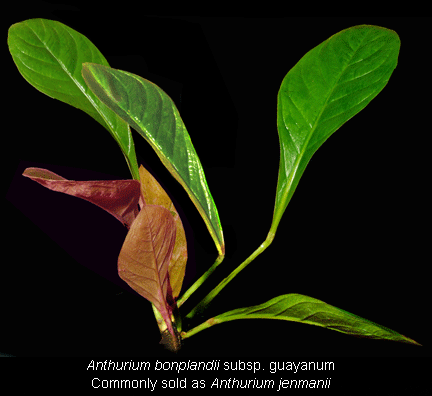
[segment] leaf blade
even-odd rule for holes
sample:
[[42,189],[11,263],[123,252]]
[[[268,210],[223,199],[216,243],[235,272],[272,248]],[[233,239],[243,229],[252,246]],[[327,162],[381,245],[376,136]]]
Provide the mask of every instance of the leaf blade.
[[167,209],[156,205],[144,205],[131,227],[126,237],[118,258],[118,268],[119,276],[133,289],[153,304],[163,317],[169,331],[176,340],[176,336],[171,321],[173,297],[169,277],[168,269],[175,242],[176,226],[171,214]]
[[176,224],[176,238],[171,260],[169,266],[169,276],[172,289],[173,297],[177,298],[180,293],[185,273],[188,255],[187,254],[187,244],[185,232],[182,223],[181,219],[174,205],[168,195],[153,176],[141,165],[139,169],[141,184],[141,192],[147,205],[158,205],[163,207],[170,211]]
[[139,180],[138,168],[133,140],[129,126],[99,100],[86,85],[81,74],[81,67],[83,62],[91,62],[103,64],[108,66],[108,62],[92,42],[83,35],[60,22],[40,18],[36,18],[14,24],[8,30],[8,46],[13,59],[20,73],[24,79],[41,92],[52,98],[64,102],[85,112],[107,129],[121,148],[134,179]]
[[173,101],[164,91],[151,82],[131,73],[95,64],[88,63],[83,65],[83,77],[87,84],[100,99],[143,136],[146,141],[150,144],[165,166],[178,182],[183,186],[205,222],[218,250],[220,255],[224,255],[225,247],[222,229],[217,210],[206,181],[203,169],[185,126]]
[[130,228],[138,213],[138,203],[140,195],[140,183],[136,180],[112,180],[90,181],[78,181],[68,180],[48,170],[39,168],[26,168],[22,175],[53,191],[63,193],[83,199],[96,205],[108,212],[128,228]]
[[278,95],[277,122],[280,145],[280,162],[274,213],[270,232],[274,235],[283,214],[311,157],[330,135],[361,110],[384,88],[397,64],[400,42],[398,35],[393,31],[376,26],[360,25],[342,31],[334,35],[307,53],[286,75],[281,85]]
[[384,339],[418,345],[420,345],[415,341],[393,330],[333,306],[322,301],[311,297],[298,294],[287,294],[272,299],[265,303],[250,307],[233,310],[217,316],[213,319],[215,324],[238,319],[275,319],[305,323],[322,327],[358,337],[376,339]]

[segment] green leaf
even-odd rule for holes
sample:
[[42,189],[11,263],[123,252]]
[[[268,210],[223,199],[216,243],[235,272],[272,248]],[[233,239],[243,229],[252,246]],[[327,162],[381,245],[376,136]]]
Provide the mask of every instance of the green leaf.
[[101,100],[144,137],[155,151],[167,169],[185,189],[203,218],[221,256],[225,253],[224,239],[217,209],[209,190],[201,163],[191,141],[190,137],[174,103],[168,95],[156,85],[145,79],[134,74],[104,66],[87,63],[83,65],[83,77],[87,84],[97,96]]
[[[278,95],[277,122],[280,144],[280,161],[275,208],[270,234],[274,235],[281,218],[311,157],[330,135],[361,110],[384,88],[397,64],[400,45],[399,37],[394,31],[375,26],[360,25],[344,30],[334,35],[310,51],[288,72],[281,85]],[[363,139],[369,139],[372,131],[368,131]]]
[[210,320],[212,325],[238,319],[275,319],[305,323],[323,327],[343,333],[355,336],[376,339],[384,339],[413,344],[420,345],[415,341],[390,329],[340,309],[314,298],[298,294],[287,294],[272,299],[265,303],[255,306],[233,310],[220,315]]
[[125,157],[132,175],[134,179],[139,180],[139,175],[134,144],[129,126],[111,110],[102,103],[86,86],[81,74],[82,62],[89,62],[97,63],[109,66],[108,62],[95,46],[86,37],[65,25],[59,22],[45,19],[31,19],[13,25],[9,28],[8,37],[9,50],[20,73],[32,86],[50,97],[71,105],[87,113],[107,129],[118,143]]

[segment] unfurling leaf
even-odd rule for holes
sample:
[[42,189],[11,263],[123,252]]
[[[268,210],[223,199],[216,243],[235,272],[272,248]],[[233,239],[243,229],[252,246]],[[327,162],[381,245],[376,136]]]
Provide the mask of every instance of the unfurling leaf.
[[112,180],[90,181],[78,181],[68,180],[48,170],[39,168],[27,168],[23,173],[23,175],[51,190],[84,199],[100,207],[108,212],[129,228],[138,214],[138,203],[140,195],[140,183],[136,180]]
[[176,234],[176,227],[174,219],[169,210],[157,205],[144,205],[132,225],[126,237],[118,259],[118,270],[120,278],[127,282],[129,286],[153,304],[162,316],[171,335],[175,339],[176,335],[171,322],[171,316],[174,302],[169,277],[168,269],[174,247]]
[[216,324],[238,319],[275,319],[305,323],[323,327],[354,336],[376,339],[384,339],[413,344],[420,345],[415,341],[390,329],[340,309],[314,298],[298,294],[287,294],[272,299],[265,303],[255,306],[233,310],[217,316],[213,319],[212,324]]
[[185,273],[187,258],[187,244],[185,232],[182,223],[181,219],[174,205],[168,195],[153,176],[141,165],[139,170],[141,185],[141,192],[147,205],[159,205],[169,210],[173,216],[176,226],[176,239],[174,248],[169,266],[169,276],[172,289],[173,297],[177,298],[180,293]]
[[108,62],[92,42],[80,33],[59,22],[46,19],[35,18],[14,24],[9,28],[8,37],[8,44],[10,52],[17,67],[24,79],[41,92],[52,98],[56,99],[73,106],[85,112],[107,129],[119,145],[125,157],[133,178],[138,180],[139,176],[134,144],[129,125],[98,99],[86,85],[81,74],[81,70],[83,62],[91,62],[108,66]]
[[161,160],[164,165],[186,191],[202,217],[216,245],[220,256],[225,256],[225,246],[222,229],[216,207],[207,184],[203,169],[188,132],[173,101],[162,89],[145,79],[129,72],[91,63],[84,63],[82,71],[83,77],[89,87],[97,97],[138,132],[149,143]]
[[397,64],[400,45],[399,37],[394,31],[375,26],[361,25],[344,30],[334,35],[310,51],[288,72],[281,85],[278,95],[277,122],[280,144],[280,162],[275,207],[270,234],[274,235],[282,216],[311,157],[330,135],[361,110],[384,88]]

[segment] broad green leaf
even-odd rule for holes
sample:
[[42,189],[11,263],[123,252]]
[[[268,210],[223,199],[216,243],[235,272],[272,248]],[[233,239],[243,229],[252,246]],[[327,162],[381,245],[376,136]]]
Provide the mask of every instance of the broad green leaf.
[[[139,176],[134,144],[129,126],[110,109],[97,98],[86,85],[81,74],[82,62],[92,62],[108,66],[108,62],[95,46],[86,37],[60,22],[40,18],[23,21],[10,26],[8,34],[8,44],[10,52],[17,67],[24,79],[37,89],[50,97],[64,102],[84,111],[107,129],[119,145],[125,157],[132,175],[134,179],[139,180]],[[61,124],[58,128],[61,132]],[[82,133],[76,135],[82,137]]]
[[141,191],[146,205],[159,205],[169,210],[176,224],[176,238],[171,260],[169,266],[169,276],[172,289],[173,297],[177,298],[180,293],[185,273],[188,255],[187,254],[187,242],[185,233],[181,219],[174,205],[168,195],[153,176],[141,165],[139,169],[141,185]]
[[344,30],[334,35],[310,51],[288,72],[281,85],[278,95],[277,122],[280,144],[280,161],[275,208],[270,233],[274,235],[281,218],[311,157],[330,135],[361,110],[384,88],[397,64],[400,45],[399,37],[394,31],[375,26],[361,25]]
[[212,324],[216,324],[238,319],[275,319],[305,323],[322,327],[355,336],[376,339],[384,339],[413,344],[420,345],[415,341],[390,329],[340,309],[314,298],[298,294],[287,294],[272,299],[265,303],[255,306],[233,310],[220,315],[213,318]]
[[217,209],[209,190],[201,163],[191,141],[190,137],[174,103],[164,91],[151,82],[131,73],[95,64],[88,63],[83,65],[82,73],[85,81],[90,88],[98,97],[102,101],[144,137],[155,151],[165,166],[176,179],[185,189],[203,218],[221,256],[225,253],[224,239]]
[[173,328],[171,319],[173,304],[172,290],[169,279],[168,268],[175,242],[176,226],[170,211],[158,205],[144,205],[132,225],[123,244],[118,260],[118,270],[120,278],[127,282],[129,286],[153,304],[165,321],[167,328],[173,339],[177,338]]

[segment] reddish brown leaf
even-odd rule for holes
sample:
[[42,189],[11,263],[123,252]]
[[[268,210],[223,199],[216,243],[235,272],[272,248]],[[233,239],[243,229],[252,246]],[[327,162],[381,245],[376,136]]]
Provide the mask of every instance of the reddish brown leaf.
[[163,206],[172,213],[176,226],[176,239],[172,257],[169,267],[169,275],[172,288],[173,296],[175,299],[180,293],[185,273],[188,255],[187,254],[187,244],[185,232],[182,223],[181,219],[174,205],[168,195],[153,176],[141,165],[139,169],[141,184],[141,192],[144,198],[146,204]]
[[169,264],[171,259],[176,237],[176,226],[172,215],[169,210],[157,205],[144,205],[132,225],[126,237],[118,259],[118,270],[120,278],[127,282],[129,286],[152,303],[161,314],[171,334],[176,337],[171,322],[172,304],[173,300],[168,271]]
[[100,207],[110,213],[129,228],[138,214],[138,202],[140,195],[140,183],[136,180],[112,180],[90,181],[76,181],[68,180],[48,170],[37,168],[28,168],[24,171],[23,175],[54,191],[63,193],[84,199]]

